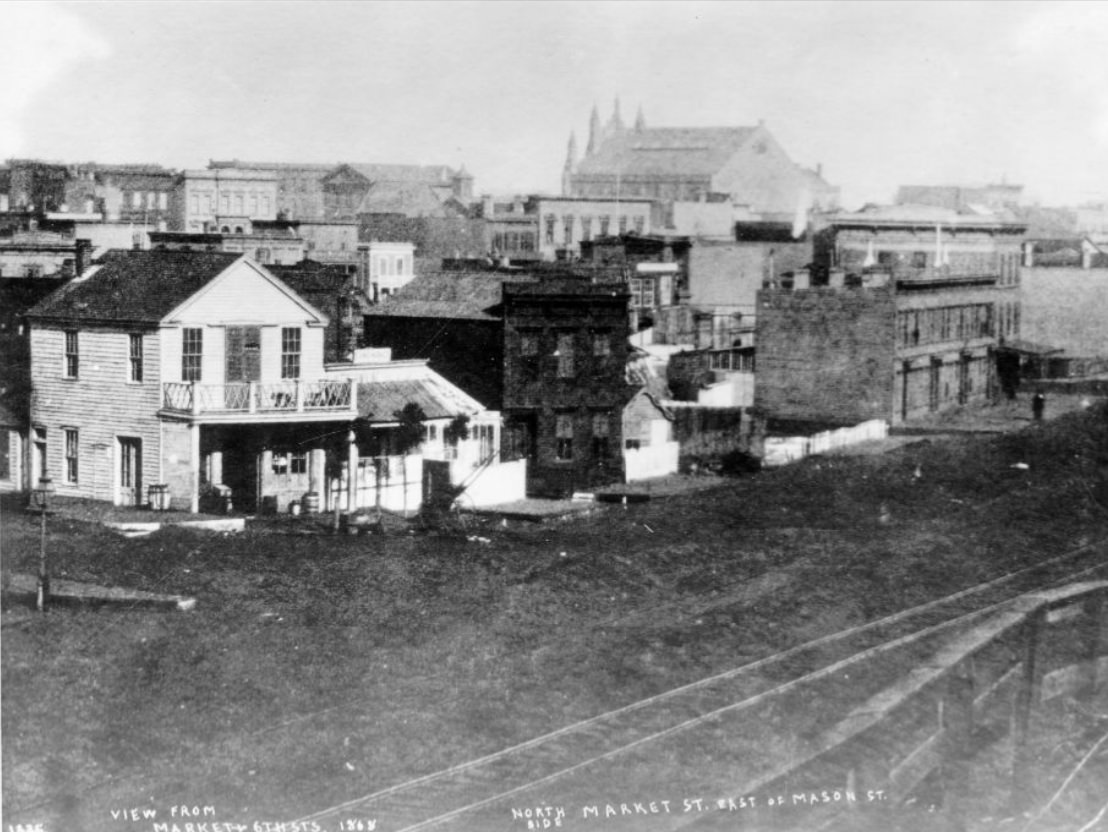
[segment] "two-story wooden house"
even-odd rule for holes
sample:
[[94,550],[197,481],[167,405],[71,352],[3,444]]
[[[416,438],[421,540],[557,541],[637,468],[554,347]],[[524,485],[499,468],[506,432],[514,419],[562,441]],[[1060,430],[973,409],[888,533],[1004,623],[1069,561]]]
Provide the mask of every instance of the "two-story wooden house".
[[[325,315],[256,262],[238,253],[156,251],[113,251],[87,273],[30,310],[32,397],[31,409],[32,477],[51,476],[60,494],[106,500],[119,504],[145,504],[153,484],[167,488],[172,507],[197,511],[206,492],[227,496],[241,510],[269,507],[280,510],[295,501],[350,510],[383,502],[370,490],[383,488],[391,476],[367,478],[360,473],[368,466],[380,471],[389,452],[413,454],[418,448],[391,448],[388,434],[400,425],[399,413],[407,403],[419,405],[428,426],[440,431],[459,416],[473,419],[472,443],[493,431],[499,441],[499,414],[484,411],[480,404],[431,371],[424,361],[392,362],[390,355],[356,355],[354,361],[324,363]],[[403,508],[418,508],[418,469],[415,465],[416,488],[400,487]],[[519,496],[486,488],[490,500]],[[474,467],[497,461],[477,458]]]

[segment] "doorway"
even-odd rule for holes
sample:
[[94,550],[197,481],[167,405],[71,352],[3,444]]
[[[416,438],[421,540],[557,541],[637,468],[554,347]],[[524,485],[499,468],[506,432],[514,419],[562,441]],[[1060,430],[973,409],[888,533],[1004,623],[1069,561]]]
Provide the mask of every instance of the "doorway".
[[142,503],[142,439],[135,437],[118,437],[119,485],[116,504],[127,506],[136,506]]

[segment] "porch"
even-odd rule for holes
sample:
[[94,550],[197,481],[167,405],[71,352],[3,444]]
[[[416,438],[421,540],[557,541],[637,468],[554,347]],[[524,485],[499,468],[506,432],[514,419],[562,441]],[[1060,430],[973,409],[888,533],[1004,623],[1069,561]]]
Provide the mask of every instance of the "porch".
[[186,417],[192,420],[208,422],[321,421],[343,418],[352,419],[358,415],[358,385],[351,379],[327,379],[314,381],[290,380],[271,382],[245,382],[222,384],[208,384],[192,382],[164,382],[161,415]]

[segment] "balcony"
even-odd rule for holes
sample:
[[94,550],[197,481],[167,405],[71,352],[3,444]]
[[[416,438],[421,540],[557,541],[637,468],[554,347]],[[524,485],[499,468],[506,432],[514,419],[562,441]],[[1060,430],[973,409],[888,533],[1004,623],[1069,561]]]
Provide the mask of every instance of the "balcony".
[[357,414],[357,396],[354,381],[347,379],[334,380],[262,382],[244,382],[224,384],[210,384],[179,382],[164,383],[161,415],[186,417],[207,422],[267,422],[320,421],[354,418]]

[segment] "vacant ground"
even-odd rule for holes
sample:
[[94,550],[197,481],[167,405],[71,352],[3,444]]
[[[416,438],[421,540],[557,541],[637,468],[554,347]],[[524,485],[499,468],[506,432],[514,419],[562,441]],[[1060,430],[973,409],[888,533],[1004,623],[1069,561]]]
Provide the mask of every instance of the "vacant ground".
[[[111,808],[178,803],[218,805],[221,815],[286,819],[431,772],[813,638],[927,600],[1108,535],[1108,512],[1096,499],[1108,444],[1108,417],[1098,408],[1003,437],[919,442],[882,456],[817,458],[705,490],[634,505],[606,507],[585,518],[546,526],[391,531],[381,536],[332,536],[311,525],[274,521],[233,537],[170,529],[133,541],[71,515],[50,518],[47,545],[54,573],[71,579],[196,596],[198,608],[190,614],[60,608],[3,629],[3,803],[5,823],[46,821],[48,829],[122,829]],[[33,572],[39,555],[38,523],[10,499],[4,502],[0,543],[5,570]]]

